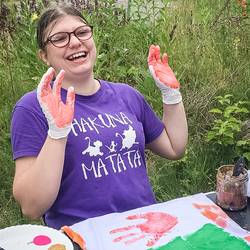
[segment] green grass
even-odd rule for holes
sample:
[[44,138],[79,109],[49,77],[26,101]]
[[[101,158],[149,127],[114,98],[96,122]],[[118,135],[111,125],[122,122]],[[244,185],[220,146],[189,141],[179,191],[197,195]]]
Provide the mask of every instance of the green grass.
[[[215,104],[215,95],[233,94],[233,101],[250,100],[249,78],[250,80],[249,41],[250,32],[249,25],[249,17],[241,17],[241,10],[236,1],[231,1],[229,5],[223,10],[226,1],[208,0],[199,1],[193,0],[176,0],[173,7],[160,8],[156,5],[143,13],[135,10],[144,9],[143,5],[145,1],[131,1],[129,16],[122,10],[114,8],[112,0],[107,1],[98,1],[100,5],[98,10],[94,10],[90,13],[86,8],[84,12],[90,23],[94,25],[94,35],[98,52],[98,58],[95,68],[96,77],[113,81],[128,83],[141,91],[160,117],[162,110],[161,97],[150,76],[147,67],[147,56],[149,44],[160,44],[162,51],[168,51],[169,57],[169,62],[181,84],[181,89],[188,119],[189,129],[189,140],[187,152],[184,158],[178,161],[169,161],[148,153],[148,169],[153,188],[159,201],[164,201],[177,197],[214,190],[216,170],[220,164],[230,162],[234,152],[226,148],[216,148],[211,144],[205,143],[205,135],[210,128],[214,119],[213,115],[208,112]],[[23,7],[8,13],[1,12],[2,27],[0,33],[0,174],[0,228],[15,224],[30,223],[30,221],[22,217],[19,207],[12,198],[12,184],[14,173],[14,163],[12,159],[10,141],[10,122],[12,109],[17,100],[26,92],[35,88],[46,68],[38,59],[36,55],[35,33],[36,21],[32,21],[31,17],[34,11],[40,12],[42,1],[36,0],[37,6],[32,8],[28,5],[28,1],[23,1]],[[170,1],[165,0],[164,3],[167,7]],[[104,3],[110,7],[103,9]]]

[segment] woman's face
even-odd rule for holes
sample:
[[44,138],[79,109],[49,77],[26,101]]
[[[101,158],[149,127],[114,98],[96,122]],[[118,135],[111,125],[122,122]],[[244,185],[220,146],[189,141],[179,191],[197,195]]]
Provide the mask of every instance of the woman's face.
[[[89,39],[84,41],[80,41],[74,34],[71,34],[69,44],[62,48],[55,47],[51,42],[47,43],[44,51],[41,51],[41,57],[47,64],[55,69],[57,73],[62,69],[65,70],[65,75],[64,80],[72,82],[74,79],[78,79],[83,77],[87,77],[93,74],[93,68],[95,63],[96,57],[96,49],[94,41],[92,37]],[[59,32],[72,32],[77,28],[85,24],[83,20],[78,17],[68,15],[60,18],[51,24],[46,30],[45,40],[55,34]]]

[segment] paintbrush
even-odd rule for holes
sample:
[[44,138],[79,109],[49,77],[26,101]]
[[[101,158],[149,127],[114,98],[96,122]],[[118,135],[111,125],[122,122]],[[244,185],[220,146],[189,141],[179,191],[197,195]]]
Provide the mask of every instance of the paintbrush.
[[233,170],[233,176],[238,176],[242,173],[243,173],[244,168],[247,169],[248,169],[248,159],[247,161],[246,157],[241,156],[239,157],[234,158],[234,164],[235,162]]

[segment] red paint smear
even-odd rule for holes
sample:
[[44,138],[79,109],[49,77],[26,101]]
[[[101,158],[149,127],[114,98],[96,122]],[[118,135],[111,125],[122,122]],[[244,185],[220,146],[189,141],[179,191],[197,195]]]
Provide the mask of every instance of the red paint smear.
[[113,241],[114,242],[118,242],[123,240],[127,238],[132,236],[136,236],[138,234],[134,233],[129,233],[129,234],[115,238]]
[[[141,239],[146,237],[150,237],[150,240],[148,240],[147,245],[149,247],[153,246],[162,236],[168,232],[178,223],[177,218],[166,213],[160,212],[148,212],[148,213],[136,215],[132,215],[127,217],[128,220],[143,219],[147,220],[143,223],[138,224],[130,226],[115,229],[109,232],[112,234],[115,233],[124,232],[135,229],[139,229],[140,231],[138,234],[139,236],[130,240],[125,241],[125,244],[128,245],[133,243]],[[135,236],[132,234],[126,234],[128,235],[118,237],[118,238],[114,239],[114,242],[120,241],[130,236]]]
[[136,228],[136,226],[132,225],[134,226],[130,226],[121,228],[115,229],[109,232],[112,233],[110,234],[121,232],[125,232],[131,229]]
[[250,242],[250,236],[247,236],[243,238],[245,239],[245,240],[249,242]]
[[134,238],[130,240],[125,241],[125,244],[128,245],[129,245],[135,242],[144,238],[145,238],[145,235],[142,235],[136,238]]
[[223,228],[226,228],[227,226],[227,221],[222,218],[217,218],[215,221],[215,223],[219,226]]

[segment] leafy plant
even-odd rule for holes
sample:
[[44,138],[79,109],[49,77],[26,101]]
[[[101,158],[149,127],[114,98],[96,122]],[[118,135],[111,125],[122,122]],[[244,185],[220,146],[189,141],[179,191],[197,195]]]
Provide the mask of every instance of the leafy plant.
[[227,94],[229,95],[215,97],[218,102],[219,106],[210,110],[209,112],[214,114],[217,118],[213,121],[211,130],[207,133],[206,137],[206,141],[210,142],[216,145],[219,145],[223,147],[227,147],[229,146],[234,149],[236,154],[242,154],[247,157],[249,157],[249,152],[245,152],[244,150],[250,151],[250,145],[249,140],[243,139],[239,139],[239,134],[241,130],[242,123],[241,119],[245,117],[245,115],[249,113],[247,106],[250,103],[246,101],[239,101],[232,104],[231,98],[232,100],[233,95]]
[[243,152],[245,153],[241,154],[249,160],[250,160],[250,139],[244,139],[246,140],[241,140],[237,141],[236,146],[237,151],[239,152]]

